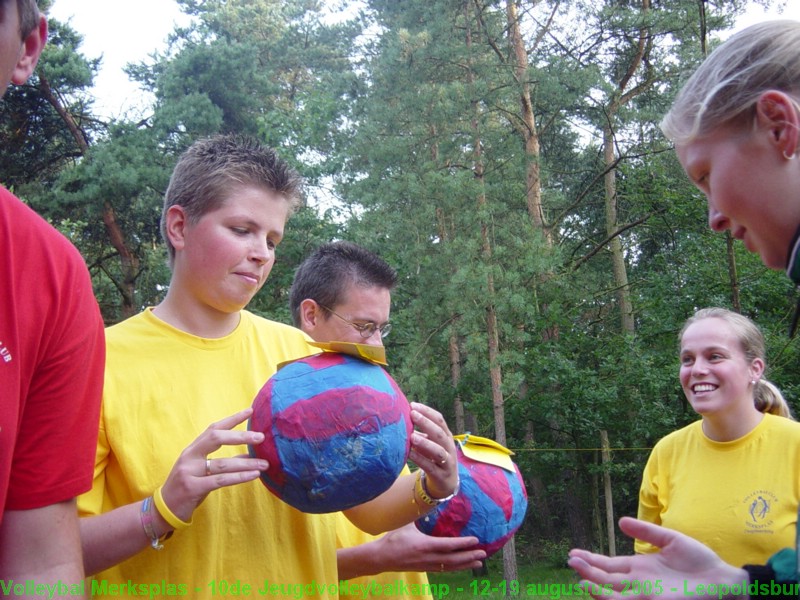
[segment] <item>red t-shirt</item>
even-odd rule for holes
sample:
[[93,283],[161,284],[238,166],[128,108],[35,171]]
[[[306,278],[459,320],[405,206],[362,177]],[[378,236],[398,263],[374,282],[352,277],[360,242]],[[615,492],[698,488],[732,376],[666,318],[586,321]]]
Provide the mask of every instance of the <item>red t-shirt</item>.
[[78,251],[67,239],[4,188],[0,187],[0,508],[17,510],[38,508],[73,498],[91,487],[98,429],[105,354],[103,323],[85,263]]

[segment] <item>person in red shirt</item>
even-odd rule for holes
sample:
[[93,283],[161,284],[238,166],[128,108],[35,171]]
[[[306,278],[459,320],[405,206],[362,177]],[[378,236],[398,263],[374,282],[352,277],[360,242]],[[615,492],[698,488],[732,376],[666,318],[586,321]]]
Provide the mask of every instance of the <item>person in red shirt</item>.
[[[84,260],[68,240],[5,188],[0,188],[0,383],[0,579],[6,585],[22,585],[28,595],[80,594],[84,574],[75,497],[91,487],[105,358],[103,323]],[[47,23],[34,0],[0,0],[0,96],[11,83],[23,84],[34,70],[47,37]]]

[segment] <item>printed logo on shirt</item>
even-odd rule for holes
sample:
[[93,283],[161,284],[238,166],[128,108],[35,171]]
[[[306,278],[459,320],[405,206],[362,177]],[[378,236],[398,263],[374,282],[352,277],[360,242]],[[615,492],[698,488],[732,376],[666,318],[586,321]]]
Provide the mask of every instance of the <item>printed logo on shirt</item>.
[[0,358],[3,362],[7,363],[12,361],[12,356],[10,351],[0,339]]
[[752,533],[774,533],[773,529],[774,521],[771,516],[771,511],[778,501],[777,497],[772,493],[766,490],[756,490],[744,498],[743,503],[746,509],[747,515],[745,523],[746,530]]

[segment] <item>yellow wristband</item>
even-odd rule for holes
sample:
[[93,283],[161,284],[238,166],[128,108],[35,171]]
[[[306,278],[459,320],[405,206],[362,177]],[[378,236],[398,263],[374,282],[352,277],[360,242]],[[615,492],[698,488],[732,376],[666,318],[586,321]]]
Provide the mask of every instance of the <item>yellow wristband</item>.
[[176,530],[183,529],[191,525],[192,521],[186,522],[178,518],[169,508],[164,501],[162,494],[162,485],[153,493],[153,503],[156,509],[165,521],[166,521]]

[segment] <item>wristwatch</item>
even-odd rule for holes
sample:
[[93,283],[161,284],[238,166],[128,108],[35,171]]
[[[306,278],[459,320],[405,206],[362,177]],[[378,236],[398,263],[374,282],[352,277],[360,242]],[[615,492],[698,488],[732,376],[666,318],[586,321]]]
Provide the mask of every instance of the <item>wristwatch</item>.
[[458,481],[454,490],[451,494],[443,498],[433,498],[429,493],[426,482],[426,473],[420,469],[415,485],[416,493],[425,505],[430,506],[437,506],[453,498],[458,494],[460,486],[460,481]]

